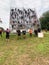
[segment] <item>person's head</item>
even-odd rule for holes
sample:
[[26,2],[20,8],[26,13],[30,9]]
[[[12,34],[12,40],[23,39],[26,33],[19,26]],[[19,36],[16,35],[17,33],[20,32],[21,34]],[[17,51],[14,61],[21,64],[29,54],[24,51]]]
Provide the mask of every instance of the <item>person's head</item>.
[[8,31],[8,28],[7,29]]

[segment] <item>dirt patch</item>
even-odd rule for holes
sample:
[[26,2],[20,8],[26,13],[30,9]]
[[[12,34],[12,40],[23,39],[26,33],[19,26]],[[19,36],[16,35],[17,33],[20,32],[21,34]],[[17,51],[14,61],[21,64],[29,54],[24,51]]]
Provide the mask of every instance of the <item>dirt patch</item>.
[[31,65],[49,65],[49,60],[44,59],[43,57],[36,57],[34,61],[34,63],[33,61]]
[[4,52],[0,52],[0,57],[4,55]]
[[28,54],[23,54],[25,55],[22,55],[18,58],[19,62],[18,60],[19,65],[29,65],[33,62],[32,61],[29,57]]

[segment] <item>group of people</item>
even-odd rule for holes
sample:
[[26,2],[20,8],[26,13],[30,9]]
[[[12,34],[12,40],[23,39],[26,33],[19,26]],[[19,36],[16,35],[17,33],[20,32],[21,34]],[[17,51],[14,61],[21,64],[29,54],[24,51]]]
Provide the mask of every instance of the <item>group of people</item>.
[[[26,38],[26,30],[24,30],[21,32],[20,30],[17,30],[17,34],[19,38],[20,37],[22,32],[23,37],[24,38]],[[39,27],[36,31],[35,29],[34,32],[35,36],[38,36],[38,33],[42,32],[41,31],[41,29]],[[32,37],[33,30],[30,28],[28,32],[29,32],[30,37]]]
[[[24,30],[21,32],[18,28],[17,32],[18,40],[21,36],[22,33],[24,40],[26,37],[26,30]],[[6,34],[6,40],[9,40],[10,35],[10,31],[7,27],[6,31],[4,31]],[[32,36],[33,30],[31,29],[29,29],[29,34],[31,38]],[[39,29],[37,30],[34,31],[34,32],[37,37],[38,32],[42,31]],[[2,38],[2,32],[3,32],[1,28],[0,30],[0,35]]]
[[22,33],[24,39],[25,37],[26,39],[26,30],[23,30],[22,32],[19,30],[17,30],[18,40],[20,37]]
[[[26,30],[24,30],[21,32],[18,28],[17,33],[18,38],[20,38],[21,34],[23,35],[23,38],[26,38]],[[6,34],[6,39],[9,39],[10,35],[10,30],[8,28],[4,31]],[[0,31],[0,36],[2,37],[3,30],[1,28]],[[32,36],[32,29],[30,29],[29,32],[30,36]]]

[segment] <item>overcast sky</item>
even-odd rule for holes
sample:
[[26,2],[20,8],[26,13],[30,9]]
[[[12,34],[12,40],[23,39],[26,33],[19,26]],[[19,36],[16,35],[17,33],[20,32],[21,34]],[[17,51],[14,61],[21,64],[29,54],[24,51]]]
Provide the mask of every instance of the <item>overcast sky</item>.
[[17,7],[22,8],[20,7],[29,8],[35,8],[37,13],[37,15],[39,18],[42,14],[44,12],[48,10],[49,10],[49,0],[0,0],[0,18],[2,19],[3,23],[4,24],[0,24],[1,27],[2,25],[5,29],[9,27],[9,18],[10,14],[9,16],[10,12],[10,7]]

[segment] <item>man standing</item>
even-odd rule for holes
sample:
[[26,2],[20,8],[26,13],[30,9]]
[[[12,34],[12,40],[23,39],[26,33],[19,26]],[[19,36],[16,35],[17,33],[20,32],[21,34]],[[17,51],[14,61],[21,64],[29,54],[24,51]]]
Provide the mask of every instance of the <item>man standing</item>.
[[21,32],[18,28],[17,32],[18,38],[19,39],[21,35]]
[[10,32],[10,31],[7,27],[6,34],[6,40],[9,41],[9,40],[10,34],[9,36]]
[[26,37],[26,31],[27,30],[23,29],[22,33],[23,35],[24,40]]

